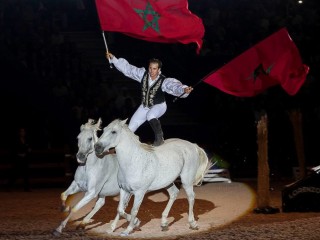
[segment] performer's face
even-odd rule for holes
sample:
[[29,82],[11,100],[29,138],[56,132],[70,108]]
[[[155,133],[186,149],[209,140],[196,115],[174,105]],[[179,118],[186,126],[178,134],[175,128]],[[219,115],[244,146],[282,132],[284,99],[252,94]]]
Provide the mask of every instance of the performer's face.
[[160,69],[157,63],[150,63],[149,66],[149,74],[152,80],[153,80],[159,75],[160,71]]

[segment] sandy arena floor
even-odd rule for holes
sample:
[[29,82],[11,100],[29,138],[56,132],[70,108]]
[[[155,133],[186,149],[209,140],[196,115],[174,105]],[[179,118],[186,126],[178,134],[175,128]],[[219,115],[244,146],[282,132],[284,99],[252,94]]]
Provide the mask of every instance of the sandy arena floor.
[[[320,240],[320,213],[315,212],[299,213],[256,214],[252,212],[256,203],[254,182],[235,182],[229,183],[207,183],[200,187],[195,187],[196,197],[194,211],[200,230],[190,230],[187,221],[188,202],[182,189],[178,198],[174,204],[169,215],[170,226],[168,231],[162,232],[160,228],[161,214],[167,202],[168,198],[164,191],[149,193],[145,198],[138,214],[141,224],[140,230],[135,231],[128,237],[119,237],[120,233],[128,224],[123,220],[119,221],[118,228],[112,233],[107,233],[111,222],[115,215],[118,202],[118,198],[106,198],[106,204],[93,218],[92,222],[83,230],[77,230],[76,226],[87,212],[92,208],[93,202],[75,214],[59,238],[52,235],[53,230],[58,226],[65,216],[60,210],[60,193],[66,189],[59,188],[35,189],[31,192],[24,192],[18,189],[11,192],[0,191],[0,239],[30,239],[34,240],[55,239],[70,239],[74,240],[99,239],[177,239],[251,239],[277,239]],[[271,194],[271,200],[272,206],[281,208],[281,190],[284,183],[276,183]],[[78,194],[69,200],[71,204],[81,199],[82,194]]]

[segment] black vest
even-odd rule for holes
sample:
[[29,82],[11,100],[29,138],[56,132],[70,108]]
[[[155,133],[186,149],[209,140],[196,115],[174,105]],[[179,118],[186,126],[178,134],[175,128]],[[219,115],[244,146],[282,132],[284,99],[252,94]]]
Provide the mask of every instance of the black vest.
[[159,77],[153,85],[149,88],[148,79],[148,72],[146,71],[142,78],[141,83],[141,85],[142,103],[144,107],[152,107],[153,105],[161,103],[165,101],[165,93],[162,91],[161,86],[165,78],[164,74],[159,76]]

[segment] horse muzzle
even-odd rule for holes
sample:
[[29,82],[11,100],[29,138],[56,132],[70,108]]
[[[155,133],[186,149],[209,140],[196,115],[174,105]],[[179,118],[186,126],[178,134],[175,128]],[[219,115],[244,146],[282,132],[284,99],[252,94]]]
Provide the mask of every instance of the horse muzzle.
[[96,154],[99,155],[103,154],[104,150],[104,148],[102,144],[98,142],[94,144],[94,149]]
[[77,162],[80,164],[84,164],[86,161],[87,155],[83,153],[79,152],[76,154]]

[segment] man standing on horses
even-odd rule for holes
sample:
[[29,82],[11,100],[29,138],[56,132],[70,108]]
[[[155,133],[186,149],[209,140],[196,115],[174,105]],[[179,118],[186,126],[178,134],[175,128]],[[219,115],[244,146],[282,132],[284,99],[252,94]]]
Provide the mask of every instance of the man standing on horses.
[[193,88],[182,84],[180,81],[174,78],[168,78],[161,74],[162,61],[155,59],[150,59],[149,61],[148,72],[144,67],[140,68],[134,66],[128,63],[128,61],[123,58],[116,58],[112,53],[108,52],[106,54],[107,59],[121,72],[126,76],[136,81],[140,82],[142,102],[131,118],[128,126],[130,130],[134,132],[146,121],[148,121],[154,131],[155,137],[153,145],[157,146],[161,145],[164,141],[162,128],[159,119],[166,111],[167,107],[165,99],[165,92],[174,96],[187,97]]

